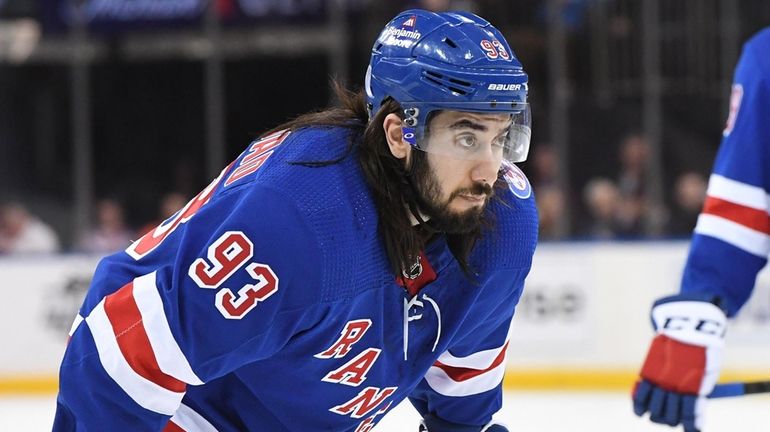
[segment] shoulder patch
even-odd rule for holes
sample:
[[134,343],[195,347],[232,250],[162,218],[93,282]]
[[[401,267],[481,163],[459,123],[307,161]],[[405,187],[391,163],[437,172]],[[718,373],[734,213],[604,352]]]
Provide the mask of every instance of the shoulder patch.
[[532,193],[532,189],[528,180],[524,174],[515,164],[509,163],[504,163],[503,168],[505,172],[504,177],[512,193],[519,198],[526,199],[530,197]]
[[733,84],[731,93],[728,118],[723,132],[723,136],[728,136],[732,132],[740,107],[743,95],[743,86],[740,84]]

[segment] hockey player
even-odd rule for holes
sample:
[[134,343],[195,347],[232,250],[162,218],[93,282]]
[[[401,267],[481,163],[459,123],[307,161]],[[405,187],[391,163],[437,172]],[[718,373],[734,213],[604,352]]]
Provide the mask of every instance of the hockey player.
[[482,18],[465,12],[437,13],[410,9],[389,22],[374,44],[364,91],[357,95],[339,90],[342,107],[302,116],[263,135],[178,213],[123,251],[101,261],[74,325],[61,368],[54,430],[281,431],[369,431],[396,404],[408,397],[424,419],[421,428],[431,432],[506,431],[491,419],[502,403],[501,389],[510,322],[531,265],[537,234],[537,216],[529,182],[514,163],[526,159],[531,133],[527,94],[527,76],[502,34]]
[[639,415],[649,412],[651,421],[674,426],[681,423],[687,432],[700,431],[707,396],[712,391],[720,373],[727,318],[735,315],[749,298],[758,272],[765,266],[770,249],[770,130],[766,120],[770,114],[770,62],[766,53],[770,50],[770,29],[765,29],[746,43],[735,72],[729,115],[721,144],[709,182],[707,198],[695,228],[679,294],[661,299],[654,303],[651,314],[656,333],[641,371],[641,377],[633,392],[634,411]]

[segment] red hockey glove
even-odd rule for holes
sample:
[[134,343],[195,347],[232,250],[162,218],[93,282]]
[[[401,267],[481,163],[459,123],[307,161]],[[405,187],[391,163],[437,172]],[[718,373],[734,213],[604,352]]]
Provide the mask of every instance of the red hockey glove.
[[722,360],[727,317],[712,297],[697,294],[669,296],[656,301],[651,311],[652,321],[657,334],[653,340],[633,392],[634,411],[639,416],[649,411],[651,421],[675,426],[681,423],[686,432],[696,432],[701,430],[702,420],[707,395],[711,392],[718,378]]

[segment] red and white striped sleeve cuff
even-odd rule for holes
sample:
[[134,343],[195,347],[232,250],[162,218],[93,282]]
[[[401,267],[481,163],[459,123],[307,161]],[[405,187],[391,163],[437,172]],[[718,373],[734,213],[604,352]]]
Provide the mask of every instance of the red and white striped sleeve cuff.
[[703,211],[699,217],[695,230],[696,233],[716,238],[754,255],[764,258],[770,253],[770,197],[763,188],[739,182],[713,173],[710,178],[707,196]]
[[498,386],[504,377],[505,369],[505,361],[508,344],[507,339],[503,346],[493,349],[477,352],[465,357],[456,357],[448,352],[443,353],[426,374],[425,378],[430,387],[438,393],[447,396],[459,397],[479,394],[493,389]]
[[176,412],[170,420],[168,424],[164,429],[163,432],[217,432],[217,429],[203,417],[191,408],[184,404],[181,404]]
[[195,374],[172,334],[165,314],[162,301],[156,285],[155,272],[138,278],[102,300],[85,320],[91,330],[103,368],[124,391],[141,406],[149,410],[167,415],[173,415],[179,406],[188,384],[199,385],[203,383]]

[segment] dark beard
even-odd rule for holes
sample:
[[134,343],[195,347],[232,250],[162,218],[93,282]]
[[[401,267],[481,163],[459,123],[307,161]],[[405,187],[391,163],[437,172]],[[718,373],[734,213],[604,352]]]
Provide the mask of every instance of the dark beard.
[[[412,151],[413,158],[411,170],[411,186],[416,189],[415,199],[421,212],[430,218],[429,224],[433,229],[450,234],[464,234],[476,232],[484,221],[484,216],[487,203],[494,193],[494,189],[490,185],[482,183],[476,183],[472,187],[460,189],[452,192],[446,201],[441,201],[441,186],[435,174],[429,165],[426,154],[420,151]],[[450,210],[449,206],[453,199],[462,194],[486,195],[487,200],[484,205],[472,208],[460,213]]]

